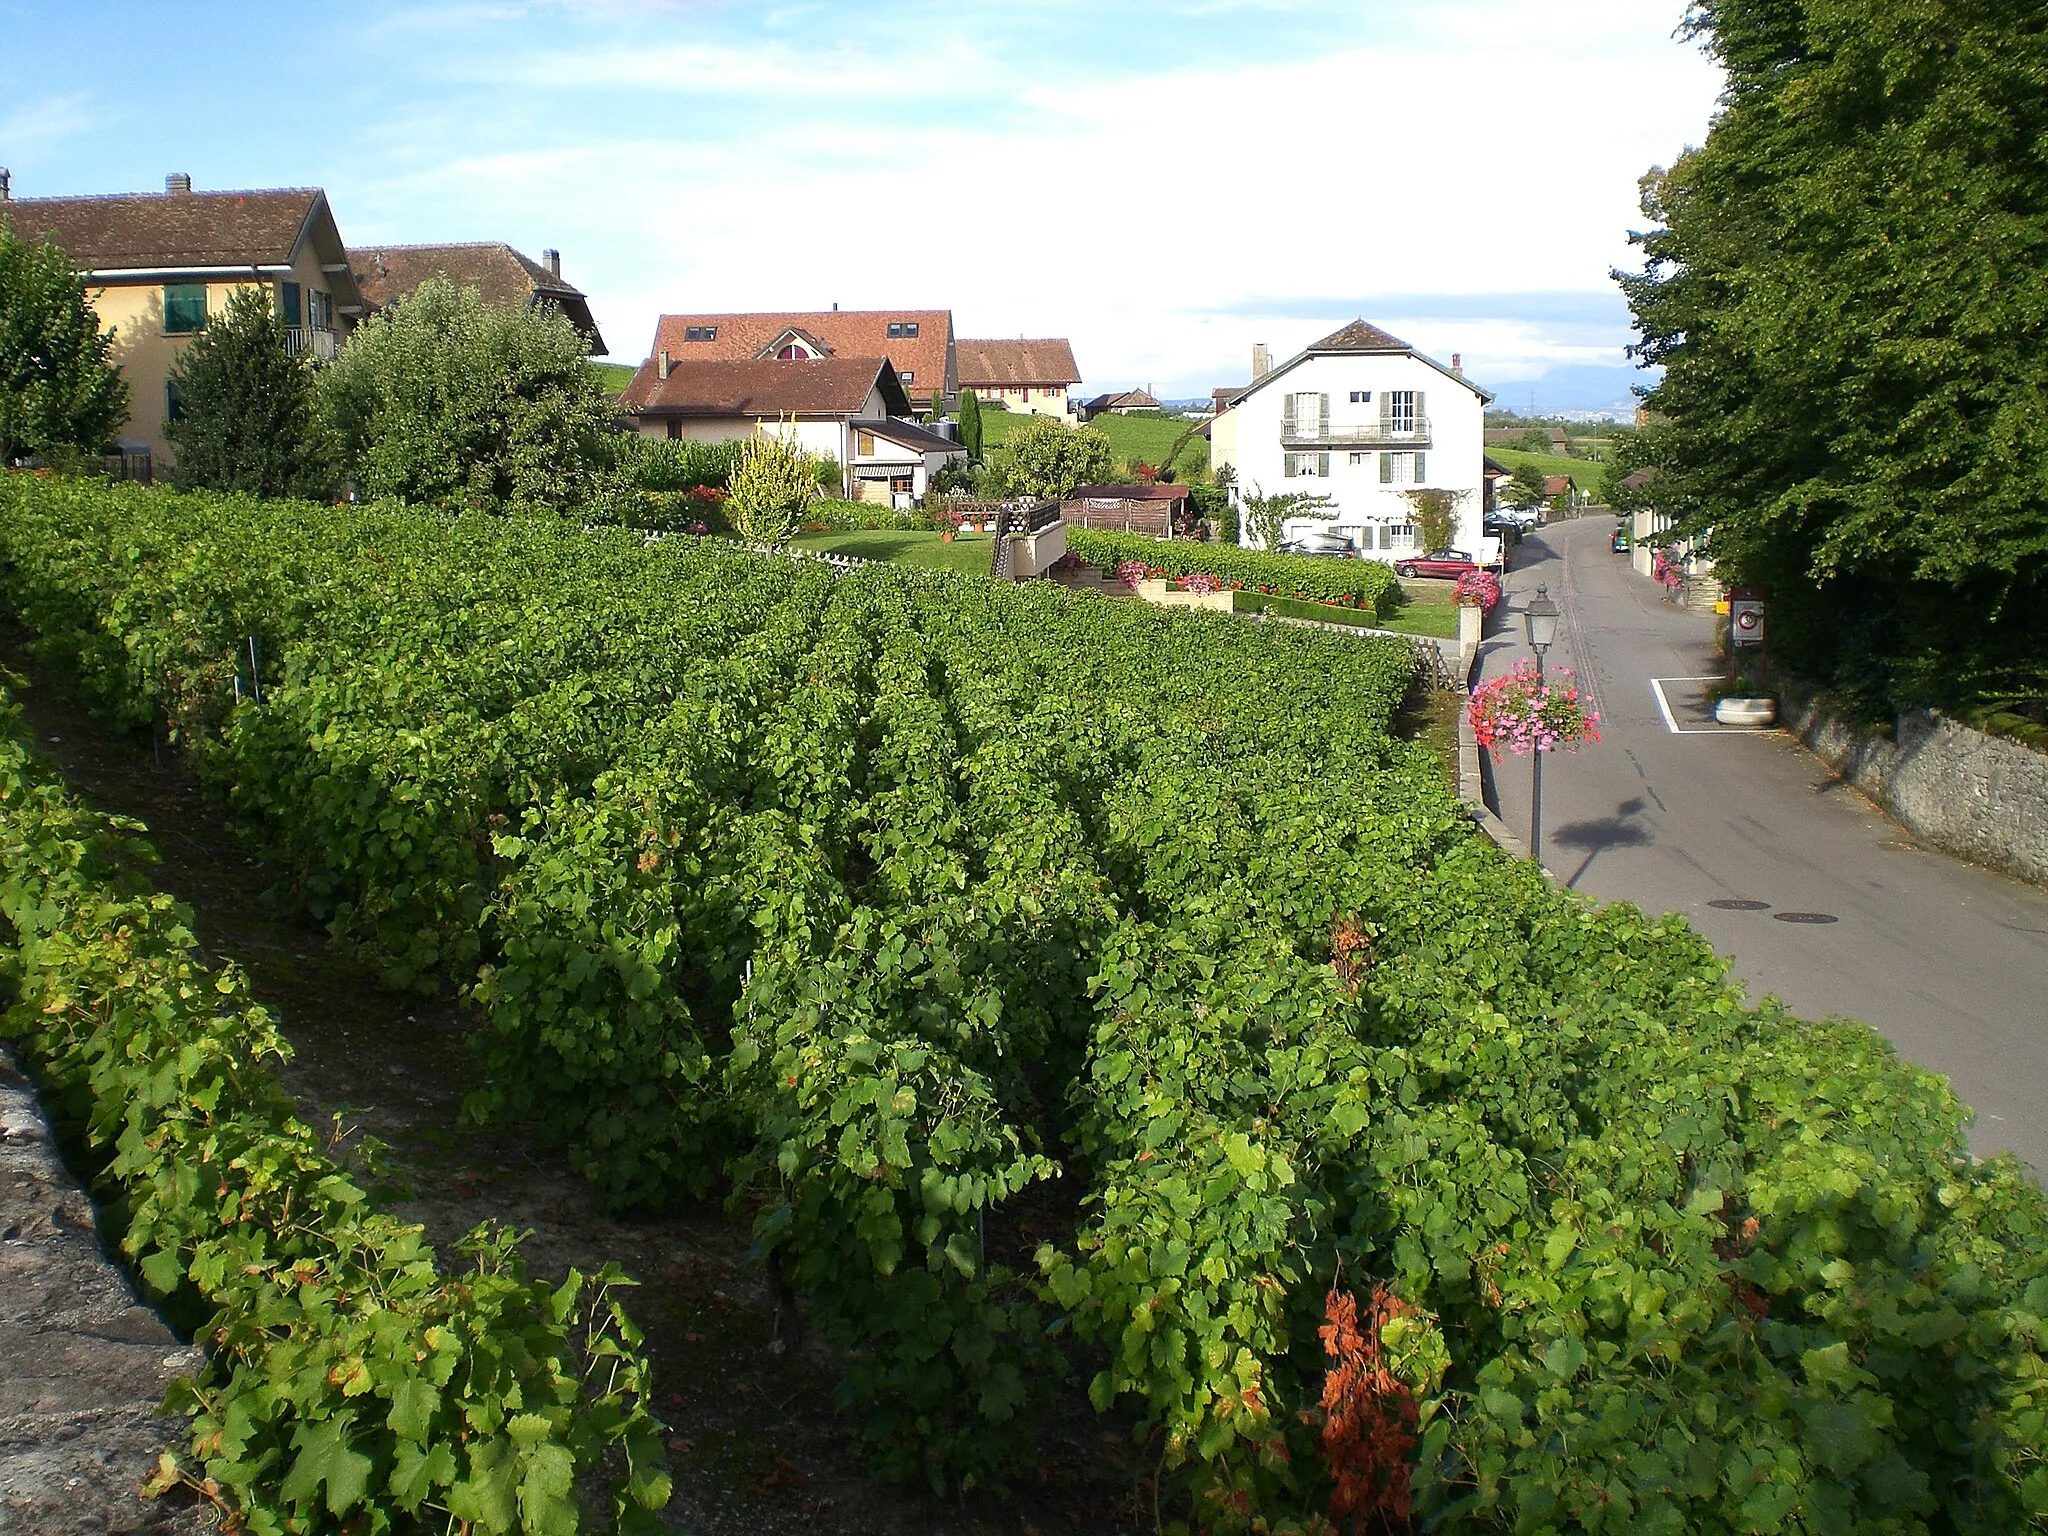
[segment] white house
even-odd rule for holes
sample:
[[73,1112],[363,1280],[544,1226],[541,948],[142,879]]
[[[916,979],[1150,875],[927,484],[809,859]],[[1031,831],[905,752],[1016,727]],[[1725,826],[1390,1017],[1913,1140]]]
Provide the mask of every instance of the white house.
[[756,361],[677,360],[663,349],[639,369],[621,396],[621,405],[641,435],[705,442],[724,442],[766,432],[790,437],[807,451],[832,458],[842,468],[842,495],[905,506],[928,492],[931,476],[966,453],[958,442],[907,419],[912,407],[891,359],[807,355]]
[[[1484,409],[1493,397],[1465,377],[1360,318],[1262,374],[1249,385],[1222,395],[1210,429],[1212,464],[1234,469],[1233,496],[1298,492],[1327,496],[1335,505],[1335,519],[1291,520],[1286,537],[1320,528],[1345,534],[1364,555],[1390,562],[1422,552],[1409,491],[1438,488],[1456,496],[1454,547],[1486,562],[1498,544],[1481,532],[1485,501]],[[1263,366],[1262,347],[1255,352],[1255,371]]]

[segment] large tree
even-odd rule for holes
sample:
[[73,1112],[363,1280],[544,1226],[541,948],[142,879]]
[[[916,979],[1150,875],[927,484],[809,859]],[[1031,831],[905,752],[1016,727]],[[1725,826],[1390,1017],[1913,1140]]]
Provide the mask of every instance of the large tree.
[[1663,366],[1644,458],[1658,467],[1657,503],[1704,540],[1725,575],[1771,588],[1774,653],[1877,713],[1903,705],[2048,702],[2048,153],[2048,12],[2031,0],[1704,0],[1691,25],[1728,71],[1723,106],[1704,145],[1644,181],[1646,271],[1622,280],[1642,333],[1642,360]]
[[333,488],[333,468],[325,431],[315,407],[313,365],[291,354],[266,288],[246,287],[233,292],[224,311],[211,317],[173,365],[169,376],[179,402],[179,413],[165,428],[177,451],[172,475],[179,487],[239,491],[267,497],[324,496]]
[[93,453],[106,446],[127,416],[127,391],[118,369],[109,361],[112,333],[101,329],[82,277],[65,254],[53,244],[23,242],[0,215],[0,463],[68,448]]
[[612,458],[607,441],[616,406],[586,361],[584,337],[554,309],[488,305],[477,293],[437,277],[423,285],[388,314],[371,318],[320,376],[323,413],[337,436],[343,467],[369,496],[487,510],[581,507],[598,496]]
[[1090,427],[1072,428],[1053,417],[1032,416],[987,455],[988,479],[996,495],[1062,499],[1080,486],[1104,482],[1113,470],[1114,454],[1108,439]]

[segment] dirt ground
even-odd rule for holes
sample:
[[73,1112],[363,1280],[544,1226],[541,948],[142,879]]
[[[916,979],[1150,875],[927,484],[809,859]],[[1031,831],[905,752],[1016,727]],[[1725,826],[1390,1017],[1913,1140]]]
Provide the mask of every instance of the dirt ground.
[[954,1502],[877,1484],[833,1403],[839,1364],[821,1344],[785,1352],[775,1340],[775,1310],[744,1224],[715,1205],[617,1221],[600,1213],[587,1185],[513,1127],[475,1128],[458,1111],[477,1079],[463,1041],[470,1023],[455,1002],[391,994],[319,929],[286,916],[274,894],[285,880],[174,765],[157,759],[148,742],[112,736],[83,709],[62,678],[33,663],[16,637],[0,636],[0,664],[30,683],[17,691],[38,750],[57,765],[84,802],[144,821],[161,860],[154,881],[193,909],[195,932],[211,957],[233,957],[249,971],[257,995],[276,1011],[297,1055],[285,1074],[311,1120],[338,1113],[391,1148],[391,1174],[405,1192],[399,1211],[423,1223],[442,1250],[484,1219],[532,1232],[523,1250],[534,1273],[551,1277],[616,1261],[641,1283],[623,1299],[647,1337],[677,1490],[667,1515],[674,1528],[695,1533],[845,1532],[876,1536],[1113,1534],[1153,1529],[1149,1463],[1131,1444],[1129,1421],[1097,1416],[1078,1395],[1043,1428],[1040,1466],[1005,1497],[979,1493]]

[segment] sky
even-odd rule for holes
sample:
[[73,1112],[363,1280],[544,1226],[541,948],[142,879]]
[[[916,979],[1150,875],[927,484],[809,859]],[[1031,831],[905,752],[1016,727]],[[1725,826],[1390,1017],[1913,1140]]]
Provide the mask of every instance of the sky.
[[340,10],[254,4],[0,0],[0,155],[18,197],[159,189],[174,170],[204,189],[321,185],[349,244],[504,240],[527,252],[560,248],[566,277],[587,292],[616,361],[640,360],[662,311],[951,308],[960,336],[1068,336],[1090,392],[1144,383],[1171,399],[1247,380],[1255,342],[1284,358],[1359,314],[1471,375],[1519,411],[1627,404],[1629,316],[1607,274],[1631,262],[1640,176],[1704,138],[1721,84],[1715,65],[1677,34],[1685,0],[920,0],[736,3],[725,0],[361,0]]

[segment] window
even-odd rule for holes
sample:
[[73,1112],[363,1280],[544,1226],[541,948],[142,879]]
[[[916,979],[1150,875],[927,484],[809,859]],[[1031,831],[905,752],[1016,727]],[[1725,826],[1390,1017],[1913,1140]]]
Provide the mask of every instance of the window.
[[1383,485],[1410,485],[1424,483],[1426,468],[1426,454],[1418,452],[1392,452],[1380,454],[1380,480]]
[[888,483],[892,493],[909,495],[913,493],[914,479],[914,474],[907,473],[891,476]]
[[1369,466],[1374,456],[1370,453],[1354,451],[1349,454],[1349,463],[1354,467]]
[[915,376],[914,371],[909,370],[905,370],[900,373],[900,379],[903,384],[908,385],[915,383]]
[[666,435],[669,440],[681,440],[680,420],[671,419],[666,422]]
[[207,317],[207,290],[205,284],[174,284],[164,286],[163,295],[164,329],[167,334],[182,334],[196,332],[205,325]]
[[1415,433],[1417,421],[1417,394],[1411,390],[1388,391],[1382,403],[1383,424],[1390,435],[1411,436]]
[[316,328],[332,330],[334,326],[334,301],[331,293],[315,290],[308,295],[310,307],[311,322]]
[[299,283],[286,281],[280,285],[279,319],[282,325],[288,328],[299,328],[302,324],[302,287]]
[[1283,469],[1285,477],[1327,478],[1329,474],[1329,455],[1325,453],[1290,453],[1283,456]]
[[167,423],[181,422],[184,418],[184,410],[181,391],[175,380],[166,383],[166,401]]
[[1372,400],[1372,392],[1354,390],[1349,393],[1349,402],[1353,404],[1369,404]]
[[791,343],[778,351],[777,356],[778,360],[807,360],[811,355],[798,344]]
[[1025,387],[1020,390],[1021,402],[1028,403],[1031,397],[1031,392],[1029,387]]
[[1379,549],[1386,550],[1404,549],[1413,548],[1418,533],[1414,524],[1382,524],[1380,530]]
[[876,452],[874,435],[870,432],[862,431],[857,433],[856,450],[857,455],[869,457],[874,456]]
[[713,325],[692,325],[685,328],[685,342],[715,342],[717,338],[717,327]]
[[887,326],[887,336],[892,339],[916,339],[919,334],[919,322],[890,322]]

